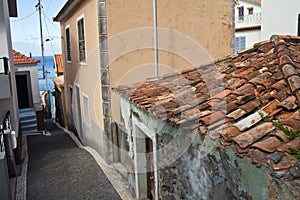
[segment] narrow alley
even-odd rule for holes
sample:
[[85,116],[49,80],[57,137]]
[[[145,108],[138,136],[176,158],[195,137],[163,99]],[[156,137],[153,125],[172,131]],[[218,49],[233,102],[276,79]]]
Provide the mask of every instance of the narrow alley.
[[28,150],[29,162],[28,160],[27,186],[26,199],[30,200],[71,199],[121,199],[120,197],[104,173],[90,153],[80,147],[74,142],[70,136],[60,129],[51,121],[47,121],[46,124],[47,129],[51,135],[33,135],[27,136]]

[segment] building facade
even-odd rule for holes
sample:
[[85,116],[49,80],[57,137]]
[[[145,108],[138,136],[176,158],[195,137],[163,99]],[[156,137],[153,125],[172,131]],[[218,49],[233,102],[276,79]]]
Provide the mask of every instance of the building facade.
[[261,7],[261,1],[259,0],[237,0],[239,1],[235,1],[235,52],[248,48],[253,46],[253,44],[260,41],[261,37],[261,14],[262,16]]
[[97,150],[106,160],[118,162],[118,152],[113,150],[118,137],[114,131],[113,122],[120,121],[119,104],[119,97],[111,92],[111,88],[120,84],[126,84],[159,76],[176,71],[188,66],[197,66],[214,59],[227,55],[232,52],[233,42],[232,16],[234,1],[217,0],[213,2],[209,1],[193,1],[188,4],[184,0],[168,1],[159,1],[155,7],[152,1],[121,1],[111,0],[103,1],[89,0],[87,1],[68,1],[54,20],[60,22],[61,26],[64,72],[66,110],[69,130],[76,130],[81,141]]

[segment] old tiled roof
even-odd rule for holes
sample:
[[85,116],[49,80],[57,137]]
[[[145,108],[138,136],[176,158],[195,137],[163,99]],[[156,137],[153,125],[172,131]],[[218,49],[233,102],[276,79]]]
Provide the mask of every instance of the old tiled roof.
[[300,131],[299,101],[300,97],[300,37],[284,36],[273,36],[270,40],[255,44],[254,47],[217,61],[214,65],[209,65],[188,69],[175,74],[164,76],[156,81],[139,83],[125,86],[119,86],[113,89],[122,96],[128,99],[135,105],[146,112],[176,127],[192,131],[197,130],[200,134],[209,136],[213,139],[217,139],[224,145],[233,145],[237,153],[249,156],[253,163],[260,164],[268,163],[275,170],[283,170],[291,168],[297,160],[291,153],[289,147],[300,148],[300,138],[290,138],[280,129],[275,127],[273,123],[264,121],[261,115],[265,115],[269,119],[277,120],[281,124],[295,131]]
[[62,54],[55,54],[54,57],[54,64],[57,69],[57,73],[59,74],[63,74],[63,65],[62,58]]
[[40,61],[26,56],[25,55],[20,53],[20,52],[13,50],[14,63],[15,65],[28,64],[35,64],[39,62]]

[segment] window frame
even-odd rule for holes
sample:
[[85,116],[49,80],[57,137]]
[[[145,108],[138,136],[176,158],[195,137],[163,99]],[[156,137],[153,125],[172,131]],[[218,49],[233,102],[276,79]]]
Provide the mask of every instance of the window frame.
[[244,12],[244,6],[239,6],[238,8],[237,6],[238,12],[238,20],[242,22],[243,21],[244,21],[245,12],[244,14],[245,10]]
[[[65,38],[66,38],[65,42],[66,48],[65,46],[66,52],[66,59],[67,63],[71,63],[72,61],[72,56],[71,41],[70,27],[68,24],[65,28]],[[68,33],[69,33],[67,37],[67,31],[68,29]],[[69,46],[68,44],[69,42]]]
[[[246,36],[236,36],[235,39],[235,47],[234,51],[237,52],[241,51],[245,49],[246,49]],[[242,41],[240,40],[244,39],[244,45],[245,46],[241,47]],[[238,43],[237,41],[238,39]]]
[[[77,36],[78,52],[78,59],[81,64],[85,65],[87,60],[86,53],[86,38],[85,25],[84,14],[83,14],[78,17],[77,16],[76,22],[77,32]],[[83,31],[82,32],[83,36],[82,40],[79,39],[82,39],[78,37],[80,37],[79,30],[79,21],[81,21],[81,19],[83,23],[82,27]],[[83,45],[84,49],[83,54],[84,52],[84,59],[81,58],[81,45]],[[82,42],[83,40],[83,44],[79,44]]]

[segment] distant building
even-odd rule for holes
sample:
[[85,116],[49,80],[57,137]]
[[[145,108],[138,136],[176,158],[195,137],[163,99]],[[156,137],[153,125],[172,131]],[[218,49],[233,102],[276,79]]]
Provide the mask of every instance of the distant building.
[[15,67],[15,72],[17,88],[19,109],[29,108],[33,108],[35,104],[41,104],[40,100],[39,89],[38,74],[37,63],[40,61],[26,56],[17,51],[13,50],[13,54]]
[[261,1],[259,0],[238,0],[236,1],[235,2],[235,52],[254,46],[252,45],[260,40],[261,38]]

